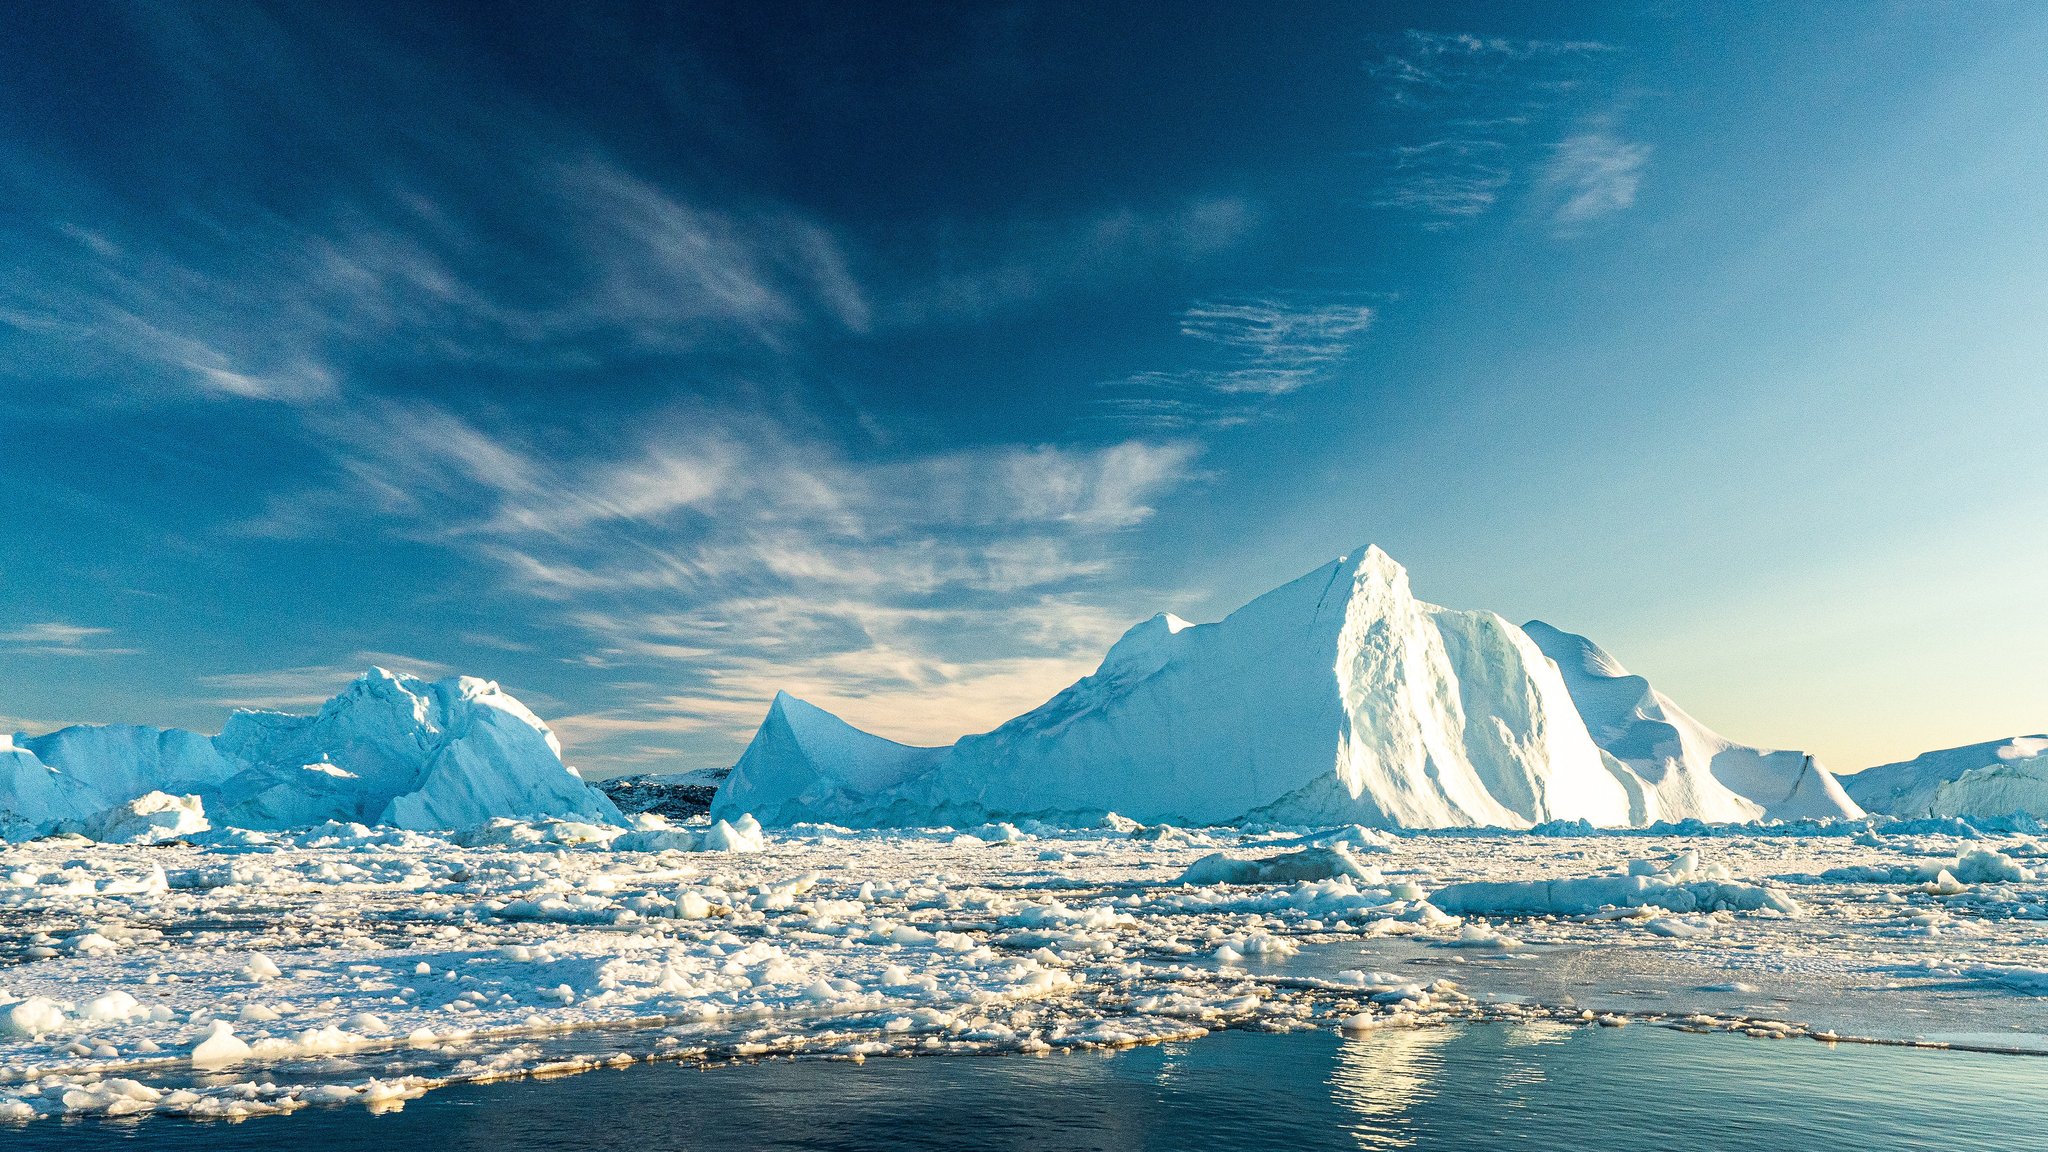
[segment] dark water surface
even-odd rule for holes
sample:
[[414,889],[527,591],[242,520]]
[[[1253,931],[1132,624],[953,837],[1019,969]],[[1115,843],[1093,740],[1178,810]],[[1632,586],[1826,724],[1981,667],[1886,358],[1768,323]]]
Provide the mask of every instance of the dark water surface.
[[337,1152],[574,1150],[967,1148],[986,1149],[1596,1149],[1602,1152],[1678,1149],[2048,1149],[2048,1059],[1685,1034],[1643,1025],[1611,1030],[1546,1024],[1387,1031],[1347,1039],[1331,1033],[1236,1033],[1107,1055],[936,1057],[845,1063],[800,1060],[704,1069],[674,1064],[641,1065],[544,1082],[526,1081],[447,1089],[380,1117],[359,1108],[316,1110],[233,1125],[152,1119],[139,1122],[42,1122],[0,1132],[0,1147],[23,1150],[119,1147],[214,1152],[295,1147]]

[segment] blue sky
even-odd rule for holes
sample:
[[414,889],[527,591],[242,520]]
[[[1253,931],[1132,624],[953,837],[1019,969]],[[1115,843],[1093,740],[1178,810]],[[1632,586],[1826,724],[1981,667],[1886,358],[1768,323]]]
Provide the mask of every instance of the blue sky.
[[899,739],[935,742],[994,725],[1083,674],[1127,624],[1162,609],[1203,620],[1368,540],[1407,563],[1424,597],[1587,632],[1730,737],[1812,750],[1843,770],[2048,724],[2048,147],[2048,9],[2021,4],[1537,6],[1201,5],[1149,16],[1075,4],[855,11],[843,5],[554,6],[519,17],[420,6],[24,6],[0,34],[0,727],[122,720],[217,729],[231,706],[310,707],[368,664],[495,677],[561,728],[572,760],[595,774],[728,764],[779,687]]

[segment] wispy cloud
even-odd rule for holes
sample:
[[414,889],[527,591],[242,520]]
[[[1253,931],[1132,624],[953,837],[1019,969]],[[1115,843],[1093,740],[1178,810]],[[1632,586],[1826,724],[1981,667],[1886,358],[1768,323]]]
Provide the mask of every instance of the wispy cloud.
[[53,722],[18,716],[0,714],[0,741],[14,734],[20,733],[37,734],[53,731],[64,726],[62,722]]
[[[696,409],[641,421],[648,430],[610,456],[557,458],[437,406],[421,402],[369,401],[347,410],[309,416],[313,441],[328,446],[338,487],[314,489],[285,496],[245,530],[286,537],[319,525],[343,507],[381,512],[432,538],[507,541],[579,537],[582,529],[608,522],[764,536],[795,526],[810,534],[873,540],[920,530],[1053,528],[1083,534],[1131,527],[1150,517],[1157,497],[1185,481],[1198,448],[1190,442],[1127,441],[1087,449],[1049,445],[1000,445],[858,462],[832,448],[751,417]],[[291,507],[303,501],[313,512],[298,516]]]
[[[558,649],[560,658],[612,681],[615,705],[569,718],[562,727],[601,766],[617,747],[645,747],[653,734],[730,743],[745,737],[777,689],[795,691],[908,739],[952,738],[1039,702],[1091,667],[1130,615],[1103,605],[1100,589],[1122,569],[1116,539],[1151,518],[1159,501],[1195,480],[1198,448],[1188,441],[1130,440],[1096,446],[994,445],[866,460],[749,415],[691,410],[598,458],[556,458],[535,445],[426,404],[384,404],[320,424],[332,454],[329,485],[274,504],[258,527],[278,535],[311,528],[333,532],[336,517],[370,518],[388,531],[462,552],[497,572],[501,590],[549,606],[550,627],[582,639]],[[342,669],[326,666],[217,681],[226,703],[305,707],[331,694]]]
[[1111,418],[1126,425],[1169,431],[1230,427],[1256,419],[1270,402],[1325,380],[1346,361],[1377,315],[1374,307],[1353,300],[1335,301],[1293,297],[1249,297],[1196,302],[1179,317],[1179,333],[1207,351],[1198,367],[1141,373],[1115,383],[1100,403]]
[[[858,725],[905,742],[935,744],[990,728],[1038,704],[1092,669],[1128,621],[1079,599],[1052,596],[1008,607],[959,610],[903,610],[856,600],[822,604],[774,598],[734,604],[788,627],[803,642],[774,645],[754,653],[713,646],[732,640],[717,619],[699,616],[633,618],[608,621],[626,652],[652,644],[656,651],[716,652],[716,657],[689,657],[700,675],[692,692],[648,693],[628,706],[567,716],[557,725],[569,742],[628,733],[705,733],[742,741],[758,726],[767,700],[780,689],[832,710]],[[969,659],[947,655],[938,637],[959,627],[998,633],[1002,652]]]
[[[1545,137],[1573,119],[1593,113],[1587,103],[1613,85],[1591,83],[1608,75],[1624,54],[1614,46],[1592,40],[1529,40],[1412,30],[1368,67],[1396,121],[1411,137],[1386,149],[1373,206],[1409,214],[1428,230],[1445,230],[1485,215],[1519,189],[1541,188],[1561,224],[1625,208],[1632,202],[1635,176],[1648,157],[1648,149],[1602,136],[1612,146],[1604,156],[1590,154],[1585,133],[1568,136],[1561,144],[1545,145]],[[1592,164],[1626,162],[1627,174],[1594,175]],[[1568,154],[1583,164],[1578,172],[1559,173],[1558,164]],[[1559,195],[1560,178],[1587,182]]]
[[1600,130],[1573,135],[1558,144],[1541,180],[1544,186],[1559,202],[1551,215],[1560,226],[1572,227],[1631,207],[1651,151],[1648,145],[1627,142]]
[[1498,99],[1502,85],[1562,88],[1577,86],[1573,75],[1531,75],[1522,70],[1523,65],[1602,58],[1618,51],[1615,46],[1594,40],[1527,39],[1410,29],[1385,53],[1367,65],[1368,73],[1381,80],[1391,101],[1414,105],[1432,105],[1475,94]]
[[343,387],[366,353],[413,362],[571,367],[588,363],[595,348],[620,356],[729,346],[774,351],[809,326],[861,332],[870,324],[870,306],[837,239],[828,228],[784,206],[713,210],[588,151],[571,162],[542,152],[512,152],[500,180],[530,216],[516,237],[460,208],[464,196],[424,188],[380,195],[307,219],[259,218],[230,224],[203,219],[179,232],[108,240],[119,226],[52,229],[36,276],[16,277],[0,288],[0,329],[11,328],[43,380],[73,378],[133,396],[157,393],[305,404],[328,399]]
[[589,286],[578,316],[560,317],[572,323],[617,326],[633,331],[643,344],[660,345],[701,322],[736,325],[765,340],[802,322],[812,312],[822,313],[844,329],[863,332],[870,324],[870,307],[833,233],[795,211],[774,209],[741,215],[704,207],[595,157],[564,168],[557,186],[565,225],[581,237],[580,248],[589,265]]
[[1232,394],[1285,395],[1307,385],[1349,354],[1354,339],[1368,328],[1375,316],[1372,307],[1347,304],[1303,304],[1274,299],[1199,302],[1182,315],[1181,334],[1218,346],[1240,359],[1239,365],[1209,374],[1204,378],[1215,391]]
[[1512,180],[1509,145],[1501,139],[1467,136],[1446,138],[1393,147],[1391,173],[1373,203],[1378,207],[1413,211],[1424,218],[1428,227],[1447,227],[1456,220],[1477,216],[1491,209]]
[[1163,268],[1176,268],[1234,250],[1249,238],[1260,221],[1256,206],[1236,196],[1202,196],[1155,210],[1121,206],[1071,217],[1047,219],[1016,218],[970,228],[941,224],[923,254],[923,262],[938,273],[919,277],[886,307],[886,317],[891,323],[911,324],[943,319],[981,320],[1029,304],[1061,291],[1093,289]]
[[58,622],[39,622],[0,632],[0,643],[15,652],[24,654],[75,657],[101,657],[135,655],[141,650],[135,648],[107,646],[99,642],[101,638],[111,635],[111,629]]
[[[162,165],[162,188],[114,190],[62,153],[19,148],[0,162],[0,190],[16,210],[0,229],[0,247],[17,273],[0,284],[0,376],[33,374],[40,391],[61,388],[126,402],[190,396],[303,404],[323,402],[396,364],[586,367],[594,356],[685,349],[778,349],[805,330],[864,331],[872,317],[858,271],[831,225],[787,203],[712,189],[675,166],[627,161],[584,122],[508,87],[483,85],[432,46],[393,39],[391,24],[304,7],[282,13],[223,6],[203,10],[136,10],[109,21],[162,87],[154,98],[190,126],[190,158]],[[250,186],[275,171],[245,154],[280,123],[293,124],[294,160],[314,196]]]

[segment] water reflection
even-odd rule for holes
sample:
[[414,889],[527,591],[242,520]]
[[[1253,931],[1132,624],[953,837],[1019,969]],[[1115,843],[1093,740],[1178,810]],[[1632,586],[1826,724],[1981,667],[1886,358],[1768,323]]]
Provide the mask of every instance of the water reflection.
[[1328,1081],[1335,1101],[1360,1121],[1347,1127],[1361,1149],[1407,1148],[1416,1143],[1412,1108],[1436,1095],[1434,1084],[1444,1069],[1443,1049],[1452,1035],[1451,1029],[1386,1029],[1347,1036],[1336,1054],[1335,1066]]
[[229,1126],[157,1119],[139,1123],[42,1121],[0,1131],[4,1152],[269,1152],[296,1144],[324,1152],[590,1152],[620,1148],[656,1152],[829,1152],[1072,1149],[1076,1152],[1343,1152],[1347,1149],[1494,1152],[1502,1147],[1598,1149],[1602,1152],[1804,1152],[1817,1148],[1912,1152],[1952,1148],[2048,1152],[2048,1078],[2039,1059],[1692,1036],[1661,1028],[1598,1029],[1531,1025],[1379,1031],[1343,1039],[1329,1032],[1237,1033],[1108,1055],[871,1060],[864,1064],[774,1061],[709,1069],[647,1064],[556,1081],[474,1085],[431,1094],[384,1118],[354,1106]]
[[1581,1026],[1554,1020],[1530,1020],[1507,1025],[1504,1029],[1504,1044],[1508,1047],[1530,1047],[1559,1042],[1576,1034]]

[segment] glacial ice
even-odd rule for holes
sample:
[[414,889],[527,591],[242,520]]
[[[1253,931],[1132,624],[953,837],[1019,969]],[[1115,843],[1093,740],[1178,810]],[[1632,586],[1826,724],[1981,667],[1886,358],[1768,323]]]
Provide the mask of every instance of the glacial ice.
[[1112,811],[1140,821],[1191,826],[1263,822],[1412,828],[1527,827],[1562,820],[1609,828],[1685,819],[1721,821],[1862,815],[1828,773],[1803,755],[1745,749],[1710,733],[1582,639],[1537,624],[1528,632],[1489,612],[1450,611],[1415,599],[1405,570],[1375,547],[1324,566],[1205,626],[1161,614],[1134,627],[1110,649],[1098,670],[1007,725],[942,748],[909,747],[860,731],[813,705],[782,694],[712,802],[714,817],[751,811],[770,826],[822,820],[852,826],[908,826],[1028,818],[1087,826]]
[[1929,752],[1911,760],[1869,768],[1844,779],[1848,792],[1867,809],[1903,818],[1960,817],[2048,816],[2048,735],[2036,734]]
[[174,796],[158,790],[152,790],[80,821],[58,823],[57,831],[74,832],[93,840],[112,843],[149,843],[186,836],[210,830],[200,798],[192,795]]
[[218,736],[134,726],[76,726],[39,737],[0,737],[0,836],[14,841],[55,832],[72,832],[103,840],[154,840],[202,833],[211,826],[271,830],[341,822],[426,830],[467,828],[497,817],[566,818],[617,826],[624,821],[612,803],[562,762],[559,743],[545,723],[490,681],[466,677],[433,682],[373,668],[311,716],[238,711]]

